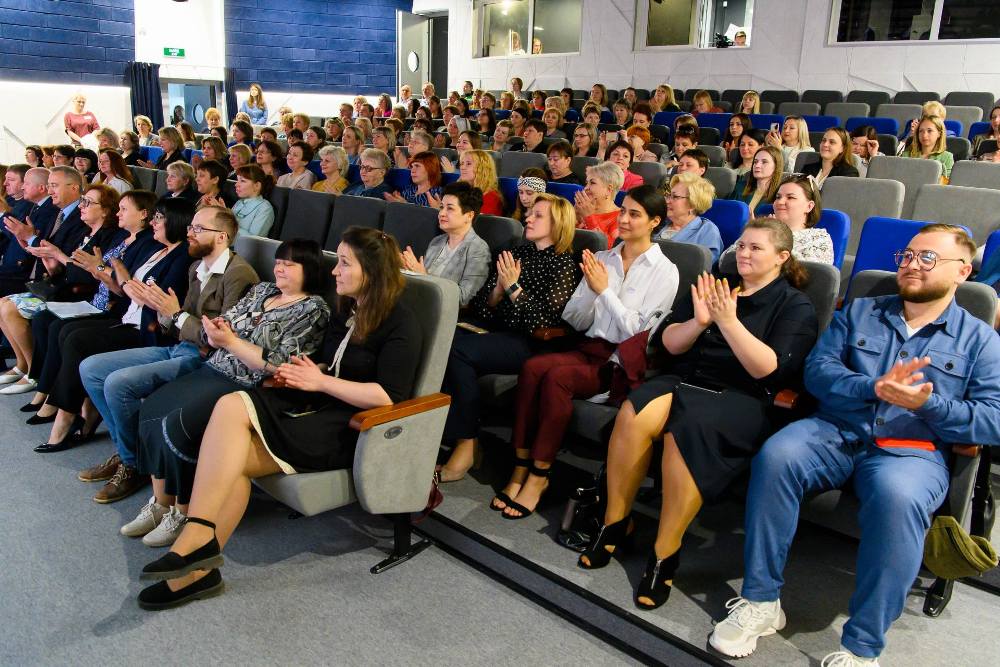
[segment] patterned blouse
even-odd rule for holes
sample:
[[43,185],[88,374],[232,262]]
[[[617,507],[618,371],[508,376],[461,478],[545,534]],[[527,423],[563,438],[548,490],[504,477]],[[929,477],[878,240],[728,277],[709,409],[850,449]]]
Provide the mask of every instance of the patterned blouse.
[[[98,288],[94,296],[90,301],[91,305],[103,311],[108,309],[110,300],[110,293],[107,285],[99,281]],[[112,259],[120,259],[129,245],[123,240],[119,245],[104,253],[102,260],[105,265],[110,265]]]
[[[826,229],[815,227],[793,231],[793,245],[792,254],[798,261],[809,261],[830,264],[834,264],[834,253],[832,239]],[[735,252],[735,242],[721,254],[719,264],[727,254]]]
[[520,260],[522,267],[518,282],[522,290],[516,301],[512,302],[505,295],[494,309],[489,307],[488,298],[497,284],[498,275],[494,266],[486,282],[472,301],[471,307],[478,318],[496,327],[529,335],[538,328],[558,326],[561,321],[561,314],[581,277],[579,269],[572,252],[557,254],[554,245],[539,251],[533,242],[515,247],[511,252],[515,260]]
[[440,186],[432,187],[426,193],[417,194],[417,185],[410,185],[403,189],[398,193],[409,203],[424,206],[429,206],[428,194],[432,194],[436,198],[441,199],[443,190]]
[[[275,366],[287,362],[290,356],[311,354],[322,345],[324,333],[330,314],[329,307],[321,296],[313,295],[281,307],[265,310],[264,305],[266,300],[281,293],[273,282],[261,282],[256,285],[223,316],[239,337],[263,348],[263,358]],[[262,369],[253,371],[234,355],[223,349],[215,349],[206,362],[216,370],[238,383],[248,387],[260,384],[271,373]],[[203,331],[202,343],[208,345],[207,337]]]

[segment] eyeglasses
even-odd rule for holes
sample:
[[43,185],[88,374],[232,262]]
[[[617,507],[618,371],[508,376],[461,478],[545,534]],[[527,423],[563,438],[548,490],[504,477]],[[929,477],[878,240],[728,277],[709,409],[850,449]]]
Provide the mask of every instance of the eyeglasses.
[[100,206],[99,202],[84,197],[80,199],[79,206],[81,209],[85,209],[91,206],[91,205],[95,205]]
[[669,200],[675,201],[679,201],[690,198],[688,196],[678,195],[671,192],[669,192],[664,196]]
[[152,221],[156,221],[161,222],[166,221],[166,217],[163,213],[157,212],[152,216]]
[[225,230],[210,228],[205,227],[199,224],[193,225],[188,225],[188,230],[192,231],[195,234],[199,234],[208,231],[213,232],[224,233],[229,234]]
[[917,252],[908,249],[897,251],[894,255],[895,262],[897,267],[904,268],[910,265],[915,257],[918,261],[920,270],[927,271],[933,270],[939,262],[948,262],[955,261],[966,263],[966,260],[959,258],[939,258],[936,252],[928,250]]
[[383,169],[382,167],[373,166],[367,165],[359,165],[359,171],[366,173]]

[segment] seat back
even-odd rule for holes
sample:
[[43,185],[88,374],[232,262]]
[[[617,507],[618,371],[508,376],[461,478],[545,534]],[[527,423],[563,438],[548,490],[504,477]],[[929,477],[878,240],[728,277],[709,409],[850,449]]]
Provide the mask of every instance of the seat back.
[[978,245],[985,243],[989,235],[1000,227],[1000,190],[947,185],[923,185],[917,195],[913,211],[913,217],[918,219],[967,227]]
[[791,115],[796,115],[805,116],[809,115],[816,116],[820,115],[822,108],[820,104],[813,102],[783,102],[777,105],[778,114],[786,116]]
[[739,106],[747,90],[741,89],[727,89],[722,91],[720,99],[722,101],[726,101],[732,104],[734,109]]
[[601,232],[583,229],[576,229],[573,238],[573,250],[574,256],[579,262],[584,249],[589,250],[594,253],[608,249],[608,241],[606,236]]
[[570,203],[574,203],[575,199],[577,193],[583,190],[583,186],[575,184],[564,183],[548,182],[546,186],[546,192],[567,199]]
[[804,151],[799,153],[796,157],[795,163],[791,171],[794,173],[802,173],[805,166],[815,163],[821,162],[821,157],[819,153],[814,151]]
[[678,294],[682,294],[690,290],[690,286],[694,284],[701,273],[712,270],[712,257],[708,248],[700,245],[677,242],[666,240],[657,240],[662,252],[676,267],[679,275]]
[[825,115],[838,117],[841,124],[853,117],[868,117],[871,112],[869,105],[862,102],[832,102],[827,104],[824,110]]
[[969,128],[975,123],[980,121],[984,118],[983,109],[978,106],[946,105],[947,119],[952,120],[959,121],[964,128]]
[[748,205],[742,201],[721,199],[716,198],[711,206],[702,216],[712,221],[719,230],[723,244],[723,248],[727,248],[739,238],[750,217],[750,211]]
[[[969,313],[992,327],[996,313],[998,301],[995,292],[990,286],[979,283],[966,281],[960,284],[955,295],[956,302]],[[853,280],[845,301],[855,298],[868,298],[899,293],[895,272],[871,270],[858,273]]]
[[629,170],[643,178],[645,184],[658,188],[662,187],[668,176],[668,170],[663,164],[654,162],[633,162]]
[[510,250],[521,243],[523,239],[524,228],[518,221],[505,217],[489,215],[479,215],[473,224],[473,229],[477,235],[485,241],[489,247],[494,260],[503,250]]
[[912,217],[914,204],[919,190],[922,185],[939,183],[942,173],[942,164],[935,160],[916,159],[912,158],[888,156],[877,156],[872,159],[868,167],[867,178],[890,179],[901,182],[905,187],[903,207],[901,213],[901,217],[906,218]]
[[[799,102],[800,98],[798,91],[792,90],[765,90],[760,93],[761,102],[765,101],[773,103],[775,107],[780,109],[780,106],[785,103],[795,103]],[[754,127],[757,127],[755,123]]]
[[651,135],[651,142],[647,147],[653,150],[651,147],[657,144],[668,144],[671,132],[670,128],[665,125],[661,125],[654,123],[649,126],[649,130]]
[[726,164],[727,156],[726,150],[721,146],[715,145],[701,144],[697,147],[704,152],[708,156],[710,165],[712,167],[722,167]]
[[824,208],[817,226],[826,230],[831,237],[834,253],[834,265],[838,270],[842,268],[850,235],[851,221],[848,215],[842,211],[830,208]]
[[274,186],[271,191],[268,198],[274,210],[274,223],[269,233],[270,238],[279,238],[283,224],[287,209],[290,189],[285,187],[280,187]]
[[426,275],[406,275],[406,287],[401,298],[410,308],[423,332],[423,342],[413,395],[422,396],[434,393],[440,390],[450,351],[458,314],[459,296],[457,284],[452,281]]
[[776,105],[771,101],[767,101],[765,100],[760,102],[760,114],[776,114]]
[[810,134],[815,132],[820,134],[824,133],[827,129],[841,125],[841,121],[837,116],[831,115],[804,115],[803,118],[810,130]]
[[164,170],[155,170],[155,179],[154,192],[160,197],[165,196],[168,192],[166,181],[167,172]]
[[954,106],[972,106],[980,108],[982,112],[981,118],[987,118],[994,104],[995,98],[993,93],[986,92],[954,91],[946,95],[944,99],[944,103],[951,116],[950,108]]
[[699,91],[704,90],[707,92],[713,101],[718,101],[720,98],[720,92],[715,89],[692,88],[684,91],[683,100],[693,101],[694,97]]
[[524,170],[531,167],[535,167],[544,169],[547,165],[547,159],[545,154],[516,151],[507,151],[502,154],[501,165],[499,176],[503,177],[518,178]]
[[895,156],[897,152],[899,140],[895,134],[879,133],[878,134],[879,151],[888,156]]
[[654,113],[653,122],[655,124],[665,126],[672,130],[673,124],[677,117],[684,115],[684,112],[661,112]]
[[737,178],[736,171],[726,166],[710,166],[706,171],[704,177],[712,183],[715,188],[717,198],[729,197],[735,187]]
[[750,117],[752,125],[755,129],[760,129],[766,132],[770,127],[772,123],[778,123],[779,131],[783,126],[785,119],[783,115],[777,114],[759,113],[761,114],[751,114]]
[[893,98],[893,103],[903,105],[916,105],[921,106],[929,101],[940,101],[940,96],[937,92],[925,91],[898,91]]
[[925,220],[914,220],[875,216],[865,220],[850,277],[851,282],[857,274],[863,271],[874,270],[895,272],[896,268],[894,256],[895,252],[906,247],[909,241],[925,226],[931,223]]
[[825,109],[830,104],[843,103],[844,96],[842,92],[833,90],[806,90],[802,92],[801,102],[811,102],[819,104],[823,109],[822,113],[827,114],[831,113]]
[[505,213],[512,214],[516,209],[518,199],[517,178],[499,177],[498,181],[500,192],[505,204]]
[[289,194],[289,200],[284,222],[278,239],[285,240],[295,238],[306,238],[323,245],[326,240],[334,205],[335,197],[324,193],[300,189],[293,189]]
[[963,136],[948,136],[946,139],[946,149],[951,152],[956,163],[967,160],[971,153],[971,142]]
[[895,119],[901,129],[906,128],[912,120],[920,117],[922,113],[922,108],[920,104],[914,104],[895,103],[878,105],[874,114],[878,117]]
[[854,255],[858,246],[864,221],[871,217],[880,216],[899,218],[901,214],[904,195],[904,186],[900,182],[888,179],[841,177],[831,177],[825,180],[822,194],[824,207],[839,210],[846,214],[850,220],[851,226],[846,252],[847,255]]
[[155,163],[162,157],[164,153],[163,149],[158,146],[147,146],[141,148],[140,151],[145,157],[142,159]]
[[251,235],[239,234],[234,246],[236,253],[253,267],[261,281],[274,281],[273,269],[275,260],[275,253],[281,242],[277,240]]
[[343,234],[348,227],[355,226],[382,229],[386,206],[386,202],[380,199],[347,195],[342,195],[338,197],[332,213],[331,222],[324,244],[326,250],[335,251]]
[[900,124],[895,118],[871,117],[865,117],[855,116],[847,119],[845,125],[845,129],[849,133],[858,127],[869,125],[873,127],[877,133],[890,134],[894,136],[898,135]]
[[965,160],[955,162],[950,179],[950,185],[994,189],[1000,189],[1000,164],[994,163]]
[[155,191],[157,178],[157,170],[142,167],[134,166],[131,170],[136,180],[139,189],[151,191]]
[[440,233],[437,209],[405,203],[389,202],[386,205],[383,228],[384,232],[394,237],[401,248],[411,247],[417,257],[424,256],[431,240]]
[[710,146],[715,146],[720,143],[723,131],[715,127],[701,127],[699,131],[699,145]]
[[584,183],[586,180],[586,168],[590,166],[595,166],[601,162],[596,157],[582,156],[574,156],[571,161],[571,169],[576,176]]

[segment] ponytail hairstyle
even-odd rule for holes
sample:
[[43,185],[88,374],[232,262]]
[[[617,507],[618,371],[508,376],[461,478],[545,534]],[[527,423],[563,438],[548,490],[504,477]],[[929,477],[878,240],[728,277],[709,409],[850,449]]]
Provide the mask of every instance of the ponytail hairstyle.
[[794,239],[792,232],[785,224],[774,218],[769,217],[751,219],[744,229],[761,229],[769,231],[771,240],[777,252],[787,251],[789,254],[788,258],[781,267],[781,274],[793,287],[800,289],[805,285],[808,279],[808,273],[792,253],[793,249]]
[[345,231],[341,240],[351,248],[362,270],[362,289],[364,298],[359,301],[349,297],[338,296],[337,303],[338,310],[343,314],[354,312],[355,328],[353,338],[358,342],[362,341],[382,324],[394,308],[405,287],[405,280],[402,273],[401,251],[397,243],[392,237],[377,229],[352,226]]
[[264,199],[268,198],[275,184],[273,177],[265,173],[261,167],[255,164],[247,164],[236,169],[237,175],[253,182],[261,185],[261,195]]

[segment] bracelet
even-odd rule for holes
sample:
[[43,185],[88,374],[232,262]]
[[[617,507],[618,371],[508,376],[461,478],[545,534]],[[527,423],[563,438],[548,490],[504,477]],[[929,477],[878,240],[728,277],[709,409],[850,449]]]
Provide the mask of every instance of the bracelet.
[[119,286],[122,290],[129,280],[127,279],[125,280],[120,282],[119,285]]
[[510,299],[514,293],[521,289],[521,287],[516,281],[509,286],[509,287],[504,289],[505,295]]

